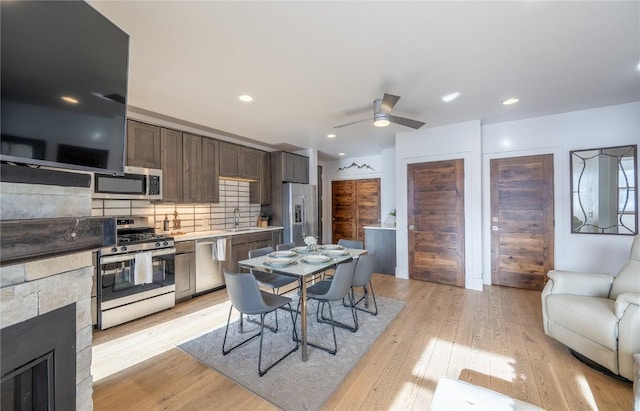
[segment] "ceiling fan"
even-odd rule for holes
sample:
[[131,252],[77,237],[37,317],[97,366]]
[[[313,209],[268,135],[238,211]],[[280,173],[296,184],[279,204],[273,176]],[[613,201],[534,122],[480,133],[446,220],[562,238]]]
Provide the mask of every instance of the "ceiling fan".
[[[385,93],[383,97],[375,99],[373,103],[374,113],[374,126],[379,127],[387,127],[390,123],[394,123],[417,129],[421,127],[426,123],[402,117],[394,116],[390,114],[393,108],[401,97]],[[333,128],[340,128],[359,123],[372,120],[368,118],[366,119],[360,120],[336,126]]]

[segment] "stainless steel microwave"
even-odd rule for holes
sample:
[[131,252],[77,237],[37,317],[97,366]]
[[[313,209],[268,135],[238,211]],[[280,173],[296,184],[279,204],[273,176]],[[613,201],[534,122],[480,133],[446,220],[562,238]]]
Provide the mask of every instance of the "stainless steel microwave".
[[92,192],[92,198],[99,199],[132,199],[155,200],[162,200],[162,170],[126,166],[124,175],[115,175],[94,173]]

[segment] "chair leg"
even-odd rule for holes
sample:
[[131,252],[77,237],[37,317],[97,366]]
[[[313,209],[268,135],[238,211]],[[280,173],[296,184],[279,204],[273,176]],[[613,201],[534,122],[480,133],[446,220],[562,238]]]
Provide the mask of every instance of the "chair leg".
[[[378,310],[374,292],[373,287],[371,282],[368,283],[369,287],[368,288],[371,292],[371,296],[374,304],[374,310],[366,309],[368,308],[367,286],[363,286],[363,291],[364,293],[362,297],[356,301],[354,305],[357,310],[361,311],[366,312],[375,316],[378,314]],[[364,299],[365,303],[365,308],[357,307]],[[343,304],[345,307],[350,306],[345,303],[343,298]],[[352,290],[353,293],[353,287]],[[355,296],[354,299],[355,301]]]
[[[345,307],[349,307],[351,310],[354,326],[342,322],[334,321],[335,326],[346,329],[352,332],[356,332],[359,328],[357,316],[357,312],[354,308],[354,303],[353,290],[346,294],[349,298],[349,305],[345,305]],[[317,312],[317,321],[323,323],[328,323],[331,319],[324,317],[324,305],[322,310],[319,316]],[[329,302],[330,309],[331,307]]]
[[[272,363],[266,368],[262,370],[262,358],[263,342],[264,320],[266,314],[261,314],[261,334],[259,351],[258,372],[259,376],[261,377],[266,374],[269,370],[279,363],[285,358],[294,352],[299,348],[299,344],[296,340],[296,346],[281,357]],[[294,324],[294,334],[297,338],[297,335],[295,329],[295,322]],[[289,310],[291,311],[290,304],[286,304],[289,305]],[[292,321],[293,319],[293,313],[292,315]]]
[[[314,343],[307,340],[307,345],[326,351],[331,354],[335,355],[337,351],[337,342],[335,333],[335,329],[336,328],[332,327],[334,339],[334,348],[332,349]],[[298,300],[298,305],[297,309],[295,313],[294,324],[293,339],[297,342],[301,342],[297,336],[296,326],[299,309],[300,302]],[[331,306],[329,306],[331,318],[333,318],[331,310]],[[318,304],[321,304],[321,301],[318,301]],[[316,312],[316,316],[318,315]]]
[[[233,350],[257,337],[262,334],[262,330],[258,333],[257,333],[233,346],[228,349],[225,349],[228,332],[233,306],[231,306],[229,312],[225,333],[223,341],[222,351],[223,355],[227,355]],[[242,317],[243,313],[240,313],[241,318]]]

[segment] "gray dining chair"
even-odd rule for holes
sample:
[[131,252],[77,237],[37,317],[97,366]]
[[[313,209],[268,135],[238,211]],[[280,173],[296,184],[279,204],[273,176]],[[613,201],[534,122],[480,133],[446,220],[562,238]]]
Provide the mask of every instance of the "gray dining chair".
[[[308,341],[307,344],[326,351],[333,355],[337,353],[338,348],[335,327],[340,327],[345,328],[353,332],[357,331],[358,325],[357,312],[354,307],[355,306],[351,290],[356,263],[355,261],[339,264],[331,281],[321,281],[311,286],[307,290],[307,299],[315,300],[319,303],[316,312],[316,318],[319,323],[326,323],[331,324],[332,328],[334,347],[330,348]],[[351,304],[350,309],[354,324],[353,326],[336,321],[333,316],[333,312],[331,302],[342,300],[346,295],[349,299]],[[329,309],[329,318],[322,316],[326,305]],[[295,325],[298,316],[296,311],[294,319]],[[297,311],[299,311],[300,301],[298,301],[298,307]],[[298,336],[294,334],[294,340]]]
[[[279,294],[279,289],[282,287],[295,282],[297,283],[298,279],[293,277],[287,276],[281,274],[265,272],[253,269],[250,269],[251,274],[255,276],[257,283],[266,288],[270,288],[274,294]],[[270,254],[274,251],[272,247],[264,247],[262,248],[254,249],[249,251],[248,256],[250,258],[254,258]],[[276,311],[276,326],[274,331],[277,331],[278,327],[278,317]]]
[[337,244],[342,246],[346,248],[359,249],[364,249],[363,242],[364,241],[356,240],[339,239],[338,243]]
[[[337,244],[342,246],[346,248],[357,249],[364,249],[363,242],[358,240],[354,240],[340,239]],[[330,272],[323,272],[322,275],[322,279],[325,280],[330,280],[333,274],[333,273],[329,271]]]
[[297,245],[293,242],[289,242],[285,243],[279,244],[276,246],[276,250],[279,251],[283,251],[290,250],[296,246]]
[[[289,355],[297,350],[299,345],[295,328],[295,321],[292,313],[291,316],[294,336],[295,346],[278,359],[273,362],[264,369],[262,367],[262,356],[265,324],[264,323],[266,314],[288,305],[291,312],[291,299],[287,297],[269,293],[261,290],[258,287],[256,279],[252,274],[246,273],[232,273],[224,269],[224,274],[227,292],[231,303],[223,341],[222,350],[223,355],[227,355],[232,351],[259,336],[260,336],[259,354],[258,361],[258,373],[261,378],[264,375],[273,367]],[[231,316],[234,307],[241,315],[260,315],[260,331],[253,335],[239,342],[227,349],[226,345]]]
[[[371,280],[374,269],[375,260],[374,253],[369,253],[358,257],[352,285],[352,294],[354,298],[354,307],[358,310],[369,313],[375,316],[378,312],[377,304]],[[363,296],[356,300],[354,288],[358,288],[362,286],[363,292]],[[374,305],[374,310],[369,309],[369,299],[368,297],[369,291]],[[357,306],[364,301],[364,308]],[[346,303],[343,298],[343,305],[348,306]]]

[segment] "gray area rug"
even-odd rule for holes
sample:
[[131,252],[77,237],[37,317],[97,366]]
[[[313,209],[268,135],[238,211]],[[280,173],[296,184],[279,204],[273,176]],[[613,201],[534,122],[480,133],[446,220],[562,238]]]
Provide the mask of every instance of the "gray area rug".
[[[259,345],[259,336],[223,357],[221,350],[225,330],[224,326],[178,346],[182,350],[283,410],[316,410],[320,408],[406,304],[402,301],[376,296],[379,313],[375,316],[358,311],[359,329],[356,333],[336,327],[338,350],[335,356],[314,347],[308,346],[308,362],[301,362],[301,347],[274,367],[263,377],[258,377],[257,364]],[[263,352],[263,367],[293,348],[291,319],[287,311],[278,310],[279,331],[275,333],[265,329]],[[308,340],[331,348],[333,340],[330,324],[317,323],[315,317],[317,303],[310,300],[308,306]],[[245,334],[239,334],[236,321],[230,325],[227,347],[258,331],[259,325],[245,322]],[[349,324],[353,321],[349,309],[343,307],[339,301],[332,304],[335,319]],[[264,323],[274,324],[274,316],[270,313]],[[231,319],[239,319],[235,309]],[[298,330],[301,325],[298,317]]]

